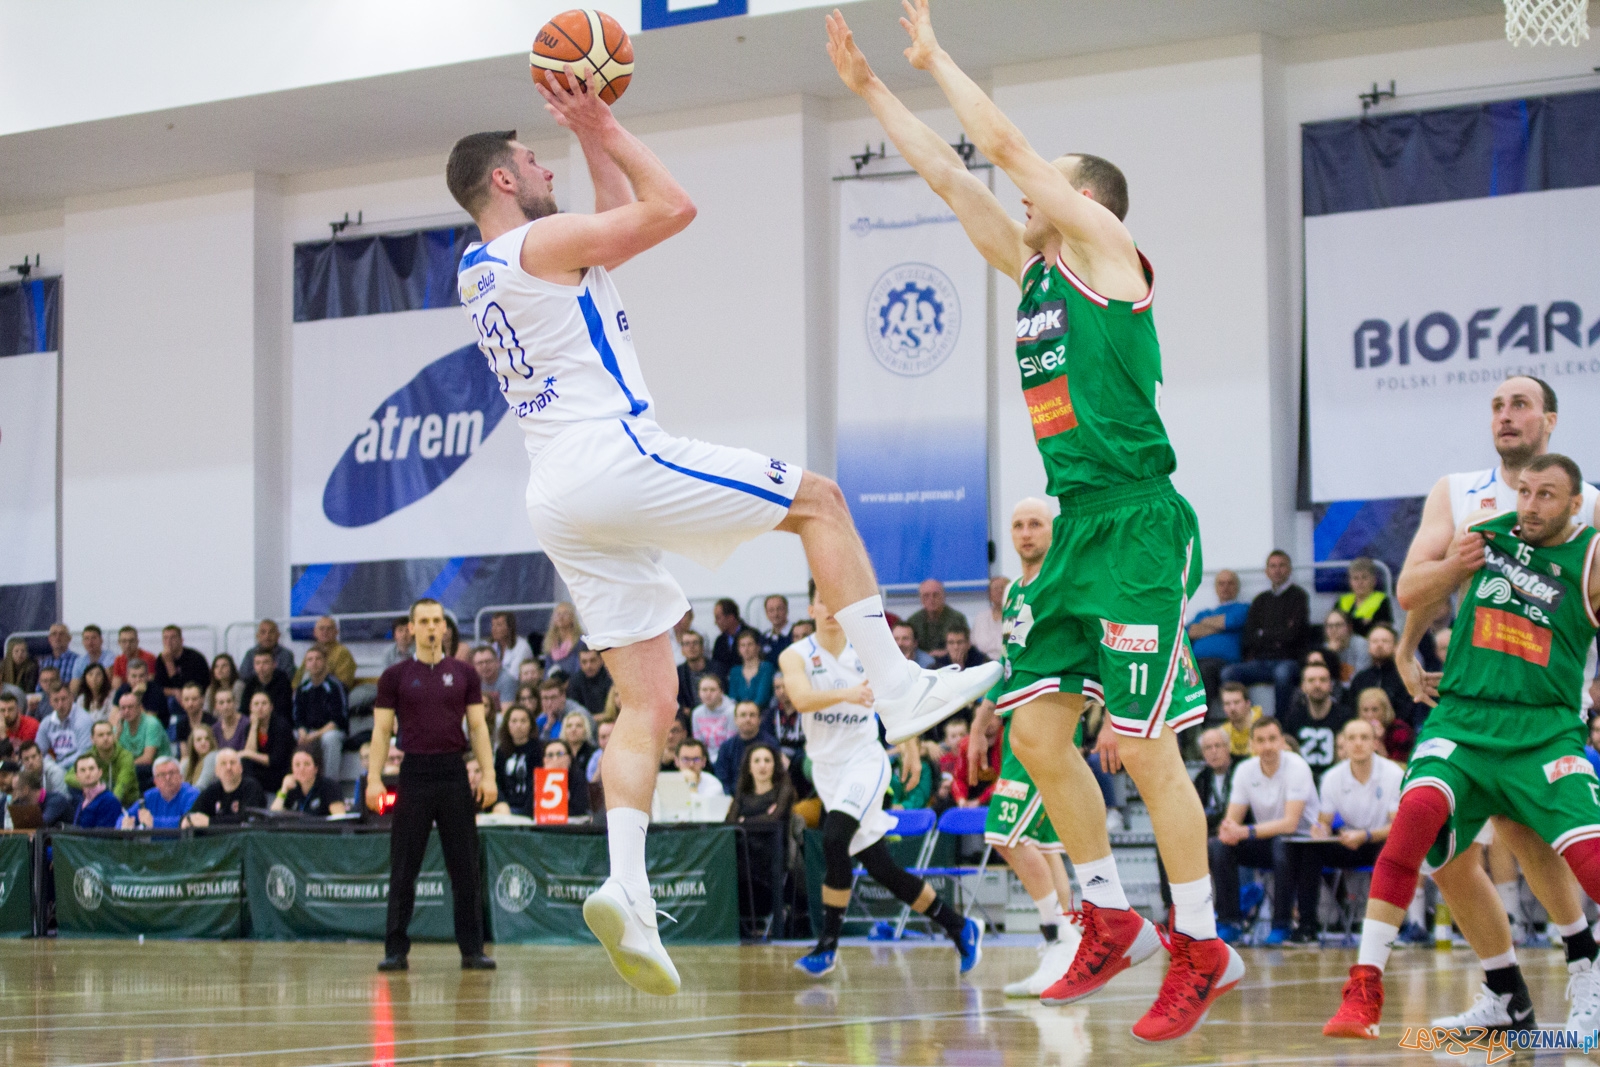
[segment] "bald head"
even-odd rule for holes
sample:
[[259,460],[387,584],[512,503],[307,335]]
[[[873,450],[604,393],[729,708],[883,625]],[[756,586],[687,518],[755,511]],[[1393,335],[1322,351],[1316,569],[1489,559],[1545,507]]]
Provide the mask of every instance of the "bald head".
[[1046,501],[1035,497],[1028,497],[1018,501],[1013,510],[1010,528],[1014,547],[1024,566],[1024,578],[1031,578],[1042,563],[1050,547],[1052,530],[1052,509]]

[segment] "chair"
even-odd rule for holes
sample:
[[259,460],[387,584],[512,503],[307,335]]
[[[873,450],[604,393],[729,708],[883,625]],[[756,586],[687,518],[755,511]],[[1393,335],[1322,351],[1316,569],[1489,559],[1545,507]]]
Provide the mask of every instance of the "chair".
[[[896,820],[896,826],[887,833],[902,838],[924,837],[914,868],[924,868],[931,858],[938,836],[936,815],[929,809],[889,809],[888,814]],[[852,871],[852,891],[850,908],[859,908],[859,919],[871,923],[875,921],[854,892],[855,882],[866,873],[864,868],[858,865]],[[904,924],[904,919],[895,927],[894,937],[898,938]]]
[[[988,811],[987,806],[970,808],[951,807],[940,817],[934,838],[935,844],[939,835],[946,834],[958,836],[981,835],[985,833]],[[988,862],[993,852],[993,844],[986,840],[981,858],[977,866],[926,867],[920,866],[910,872],[922,877],[941,875],[957,879],[975,875],[980,878],[986,872]],[[976,892],[964,903],[963,916],[967,917],[978,898]],[[995,924],[993,918],[982,904],[977,904],[986,922],[992,928]],[[909,918],[910,909],[904,908],[900,921],[901,928]],[[932,848],[927,850],[931,857]]]

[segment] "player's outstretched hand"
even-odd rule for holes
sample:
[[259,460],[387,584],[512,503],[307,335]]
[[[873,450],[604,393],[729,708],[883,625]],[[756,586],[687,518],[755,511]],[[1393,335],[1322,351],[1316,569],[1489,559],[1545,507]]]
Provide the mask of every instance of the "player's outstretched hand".
[[845,85],[859,95],[865,93],[875,77],[870,65],[854,41],[853,34],[840,11],[836,9],[825,18],[828,36],[827,48],[828,54]]
[[912,42],[903,52],[913,67],[920,70],[930,69],[934,59],[940,51],[932,26],[928,0],[900,0],[906,13],[899,21],[910,37]]
[[1413,700],[1431,707],[1436,704],[1438,696],[1438,684],[1442,674],[1435,672],[1425,672],[1420,663],[1414,656],[1402,657],[1396,656],[1395,661],[1397,671],[1402,681]]
[[535,81],[536,89],[544,99],[546,109],[557,122],[580,136],[597,132],[613,119],[610,107],[579,78],[573,65],[567,64],[565,68],[567,84],[573,88],[563,87],[552,72],[546,70],[543,82]]
[[1108,721],[1103,721],[1098,737],[1095,751],[1100,757],[1102,773],[1115,774],[1122,769],[1116,734]]

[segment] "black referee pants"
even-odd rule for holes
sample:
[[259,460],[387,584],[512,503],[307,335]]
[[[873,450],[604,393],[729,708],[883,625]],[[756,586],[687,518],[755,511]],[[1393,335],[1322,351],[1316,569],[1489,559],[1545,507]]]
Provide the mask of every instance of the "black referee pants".
[[414,911],[416,886],[431,829],[437,825],[454,901],[455,935],[463,957],[482,954],[484,943],[475,802],[468,781],[462,754],[408,754],[402,762],[391,831],[391,868],[385,939],[386,956],[407,956],[410,946],[408,927]]

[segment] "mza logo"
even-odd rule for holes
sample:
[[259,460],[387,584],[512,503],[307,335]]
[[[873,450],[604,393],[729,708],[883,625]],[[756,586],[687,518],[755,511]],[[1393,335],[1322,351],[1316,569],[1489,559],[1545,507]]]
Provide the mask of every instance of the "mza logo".
[[1114,651],[1138,654],[1153,654],[1159,651],[1159,627],[1153,624],[1145,625],[1115,623],[1101,618],[1103,632],[1102,645]]
[[1585,756],[1566,755],[1543,765],[1542,769],[1546,776],[1548,783],[1553,783],[1563,777],[1573,774],[1587,775],[1596,778],[1596,772]]
[[457,349],[426,366],[411,381],[380,403],[349,445],[328,478],[323,495],[323,512],[331,523],[348,528],[366,526],[383,519],[433,492],[476,452],[509,410],[476,343]]
[[959,336],[961,321],[960,303],[955,286],[941,270],[923,263],[904,263],[885,272],[872,287],[866,306],[866,331],[868,347],[880,364],[893,373],[909,377],[927,375],[948,359]]

